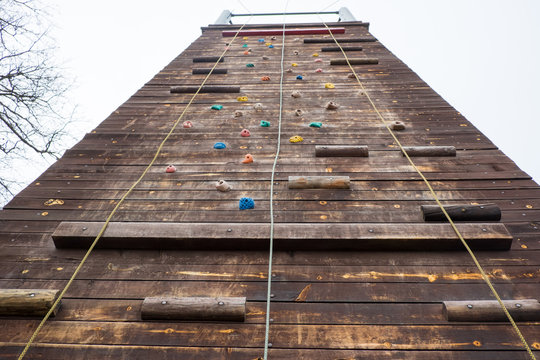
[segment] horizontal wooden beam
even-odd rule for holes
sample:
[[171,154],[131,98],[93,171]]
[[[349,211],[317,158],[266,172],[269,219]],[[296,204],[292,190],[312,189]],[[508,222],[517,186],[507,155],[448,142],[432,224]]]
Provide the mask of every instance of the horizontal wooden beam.
[[[240,93],[240,86],[235,86],[213,85],[206,85],[201,88],[200,93]],[[200,88],[197,86],[174,86],[170,88],[170,93],[194,93]]]
[[[289,29],[285,29],[285,35],[304,35],[325,34],[329,34],[329,29],[334,34],[345,34],[345,27],[336,27],[330,28],[320,27],[318,28]],[[280,35],[284,34],[282,29],[258,29],[256,30],[242,30],[238,32],[238,36],[261,36]],[[229,31],[222,31],[222,37],[232,37],[236,35],[238,31],[231,30]]]
[[331,59],[330,61],[330,65],[348,65],[349,62],[352,65],[361,65],[378,64],[379,60],[376,58],[349,58],[347,63],[347,59],[342,58],[344,59],[339,58],[341,59]]
[[[337,38],[338,43],[344,43],[363,42],[373,42],[378,41],[374,38],[368,37],[364,37],[362,38],[349,38],[343,39]],[[314,39],[304,39],[304,43],[311,43],[309,44],[318,43],[335,43],[334,39],[316,38]]]
[[[453,146],[405,146],[404,149],[410,157],[451,157],[456,156],[456,148]],[[405,154],[402,155],[405,156]]]
[[[482,204],[478,205],[462,204],[456,205],[445,205],[444,209],[450,216],[453,221],[500,221],[501,217],[501,209],[495,204]],[[421,208],[423,215],[425,221],[448,221],[441,208],[437,205],[422,205]]]
[[[210,68],[196,68],[192,69],[192,74],[209,74],[212,69]],[[215,68],[212,72],[212,74],[227,74],[228,70],[229,69],[219,69]]]
[[[275,248],[283,250],[462,250],[463,246],[453,230],[448,224],[404,223],[274,223]],[[111,222],[96,246],[100,248],[155,249],[227,249],[258,250],[267,248],[270,224],[266,223],[178,223],[156,222]],[[503,224],[496,224],[474,223],[476,224],[458,224],[457,227],[474,250],[508,250],[513,239]],[[95,238],[104,224],[100,222],[62,222],[53,233],[52,237],[57,248],[87,248]]]
[[[497,300],[474,300],[470,301],[443,301],[443,311],[445,316],[448,321],[465,322],[477,321],[481,322],[508,321],[508,319]],[[540,321],[540,303],[535,299],[524,299],[522,300],[502,300],[505,306],[515,321]]]
[[213,63],[220,61],[218,62],[223,62],[225,58],[221,57],[221,58],[218,56],[206,56],[204,57],[197,57],[193,58],[193,62],[196,63],[211,62],[215,62]]
[[350,189],[350,180],[349,176],[289,176],[288,181],[288,185],[289,189]]
[[362,145],[317,145],[315,148],[315,153],[316,157],[368,157],[369,155],[368,146]]
[[143,300],[141,311],[141,316],[143,320],[173,320],[196,321],[244,321],[246,314],[246,297],[219,297],[215,298],[211,297],[148,297]]
[[[5,316],[5,315],[26,316],[44,316],[50,309],[60,293],[60,290],[26,289],[0,289],[0,315]],[[55,316],[58,311],[59,307],[58,305],[50,316]]]
[[342,48],[345,51],[362,51],[363,49],[362,47],[358,46],[342,46],[341,48],[337,46],[333,46],[335,47],[323,47],[321,48],[321,52],[340,52]]

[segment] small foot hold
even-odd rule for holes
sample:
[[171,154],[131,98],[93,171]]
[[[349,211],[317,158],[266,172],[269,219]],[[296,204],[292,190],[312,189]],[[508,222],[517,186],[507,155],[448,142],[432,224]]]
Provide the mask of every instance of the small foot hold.
[[176,172],[176,167],[173,165],[168,165],[166,168],[166,173],[172,173]]
[[405,130],[406,127],[404,123],[400,121],[395,121],[390,124],[391,129],[394,130],[398,131]]
[[246,154],[243,160],[242,159],[242,163],[246,164],[251,163],[253,163],[254,159],[252,155],[250,154]]
[[291,94],[292,97],[295,98],[299,98],[301,97],[301,93],[298,91],[293,91]]
[[246,129],[243,129],[240,134],[243,137],[249,137],[250,135],[250,131]]
[[301,136],[297,135],[293,136],[288,140],[292,143],[296,143],[304,141],[303,140],[303,138]]
[[214,148],[217,149],[222,149],[226,148],[226,147],[225,143],[221,142],[218,142],[214,144]]
[[216,189],[222,192],[226,192],[231,190],[233,188],[224,180],[219,180],[216,184]]
[[262,127],[270,127],[270,123],[269,121],[261,120],[260,125]]
[[249,209],[253,209],[255,204],[253,199],[248,197],[244,197],[239,200],[239,209],[242,210]]
[[331,110],[335,110],[339,108],[339,105],[333,101],[331,101],[327,103],[326,108],[326,109]]
[[191,128],[193,125],[191,121],[186,121],[184,122],[183,123],[183,127],[186,128]]

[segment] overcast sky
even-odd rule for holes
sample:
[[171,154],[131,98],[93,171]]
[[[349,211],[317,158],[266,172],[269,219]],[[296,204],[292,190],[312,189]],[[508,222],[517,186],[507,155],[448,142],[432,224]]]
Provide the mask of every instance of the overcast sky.
[[[540,101],[540,0],[453,0],[449,1],[423,0],[342,0],[327,9],[334,11],[345,5],[359,21],[371,22],[370,32],[411,68],[448,102],[464,115],[524,170],[536,179],[540,180],[540,163],[537,159],[540,129],[539,105]],[[75,86],[69,97],[78,107],[77,119],[82,122],[78,138],[95,127],[182,51],[201,34],[200,27],[213,23],[224,9],[246,13],[237,0],[203,1],[157,0],[150,1],[126,0],[96,0],[92,1],[50,0],[56,28],[52,30],[59,47],[58,56],[75,79]],[[286,1],[244,1],[245,6],[252,12],[282,12]],[[287,11],[319,11],[334,2],[313,0],[305,1],[291,0]],[[20,175],[32,182],[45,168],[23,167]],[[240,23],[248,18],[233,18],[234,23]],[[256,18],[252,22],[268,22],[268,19]],[[269,21],[280,22],[282,17],[273,17]],[[317,18],[304,17],[300,21],[311,21]],[[337,16],[326,16],[325,20],[334,20]],[[298,21],[296,16],[287,21]]]

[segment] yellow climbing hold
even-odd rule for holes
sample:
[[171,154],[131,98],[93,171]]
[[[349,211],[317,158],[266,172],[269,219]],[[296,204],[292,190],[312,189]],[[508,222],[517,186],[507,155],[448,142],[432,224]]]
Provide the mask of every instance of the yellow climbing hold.
[[318,53],[315,53],[311,56],[316,57],[320,56],[319,55]]
[[297,136],[293,136],[288,140],[292,143],[302,142],[303,140],[304,139],[300,136],[296,135]]
[[45,207],[46,206],[63,205],[64,205],[64,201],[60,199],[50,199],[44,202]]
[[296,67],[299,65],[296,63],[292,63],[291,66]]
[[266,46],[269,46],[273,44],[270,42],[265,43]]
[[237,101],[241,102],[245,102],[248,101],[248,97],[246,96],[239,96],[241,97],[237,97]]
[[249,37],[245,36],[244,35],[243,40],[248,40],[248,38]]
[[333,83],[326,83],[325,86],[325,88],[330,89],[336,88],[335,87]]

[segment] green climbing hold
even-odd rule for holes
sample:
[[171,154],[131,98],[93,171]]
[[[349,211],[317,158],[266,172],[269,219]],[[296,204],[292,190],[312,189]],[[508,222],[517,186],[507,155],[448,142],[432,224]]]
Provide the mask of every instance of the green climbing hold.
[[311,127],[321,128],[322,127],[322,123],[320,122],[312,122],[308,125]]
[[243,44],[242,46],[243,48],[247,48],[248,46],[247,42],[246,44]]
[[270,127],[270,123],[269,121],[261,120],[260,125],[262,127]]
[[216,104],[217,105],[212,105],[211,108],[213,110],[220,110],[224,107],[222,105]]
[[255,66],[254,64],[250,63],[249,63],[245,65],[247,66],[245,67],[251,68]]

